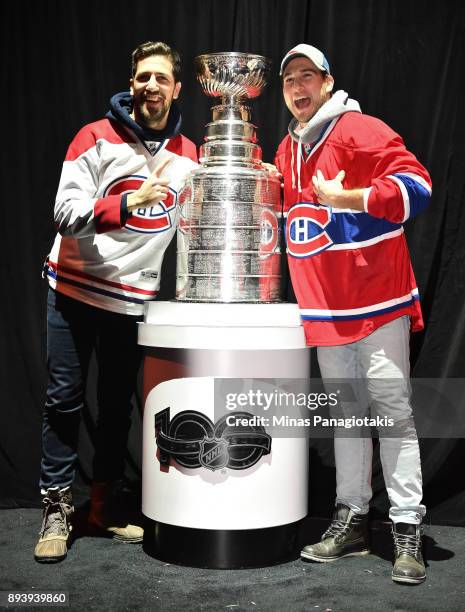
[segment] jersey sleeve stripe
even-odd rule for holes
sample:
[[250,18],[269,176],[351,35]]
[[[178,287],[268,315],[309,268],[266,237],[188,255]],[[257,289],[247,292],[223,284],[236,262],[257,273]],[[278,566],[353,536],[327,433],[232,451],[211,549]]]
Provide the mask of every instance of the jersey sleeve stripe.
[[396,175],[389,175],[388,178],[395,182],[398,186],[401,192],[403,203],[404,209],[404,213],[401,223],[405,222],[410,216],[410,204],[409,195],[407,191],[406,187],[400,177]]
[[431,185],[422,177],[416,174],[412,173],[403,172],[401,173],[397,173],[397,176],[402,177],[408,177],[410,178],[424,187],[427,192],[431,195],[432,191]]
[[363,202],[364,210],[367,214],[368,212],[368,201],[370,194],[372,188],[370,187],[368,188],[364,188],[363,191]]
[[404,201],[405,211],[403,222],[423,211],[429,204],[431,193],[431,189],[427,182],[421,177],[415,174],[403,173],[397,173],[394,175],[390,175],[389,178],[395,181],[401,190]]

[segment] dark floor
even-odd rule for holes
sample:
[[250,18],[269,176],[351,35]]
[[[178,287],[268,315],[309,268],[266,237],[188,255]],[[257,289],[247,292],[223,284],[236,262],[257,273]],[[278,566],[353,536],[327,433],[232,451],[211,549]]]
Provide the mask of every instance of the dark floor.
[[[303,611],[325,612],[354,611],[435,611],[462,612],[465,608],[465,529],[456,527],[425,526],[426,557],[428,562],[427,579],[421,586],[404,586],[391,582],[391,541],[387,524],[378,523],[371,526],[372,554],[366,557],[345,559],[329,564],[304,563],[299,559],[272,567],[242,570],[214,570],[180,567],[156,560],[144,553],[140,545],[119,544],[109,539],[88,536],[80,537],[74,542],[65,561],[59,564],[43,565],[35,562],[32,554],[41,520],[41,511],[37,509],[0,510],[0,591],[15,590],[40,592],[49,590],[69,592],[70,610],[147,610],[176,612],[185,611]],[[317,539],[328,522],[318,519],[308,519],[302,526],[301,540],[304,544]]]

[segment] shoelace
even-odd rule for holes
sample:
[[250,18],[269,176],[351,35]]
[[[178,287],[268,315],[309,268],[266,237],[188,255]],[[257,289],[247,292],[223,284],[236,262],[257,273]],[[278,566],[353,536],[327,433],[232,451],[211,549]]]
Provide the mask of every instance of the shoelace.
[[334,536],[336,540],[337,539],[345,535],[350,527],[350,523],[339,519],[334,519],[327,530],[323,533],[322,540],[328,537]]
[[417,558],[420,548],[421,538],[414,534],[400,534],[392,530],[393,534],[396,551],[398,555],[405,554]]
[[[44,515],[40,532],[40,536],[43,537],[51,533],[56,534],[64,534],[63,523],[67,524],[67,514],[66,510],[70,510],[71,506],[62,502],[58,502],[48,497],[44,497],[43,500],[45,507]],[[71,531],[71,525],[69,525],[67,530]]]

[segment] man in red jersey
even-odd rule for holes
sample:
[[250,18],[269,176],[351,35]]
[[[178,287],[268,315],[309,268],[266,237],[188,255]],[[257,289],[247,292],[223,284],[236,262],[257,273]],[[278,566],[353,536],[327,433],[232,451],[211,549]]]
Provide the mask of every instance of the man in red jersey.
[[[421,550],[421,522],[426,510],[422,503],[422,483],[419,447],[410,404],[409,371],[409,332],[423,329],[423,323],[418,295],[402,224],[427,206],[431,196],[431,181],[427,171],[405,147],[401,137],[378,119],[362,114],[358,103],[341,90],[333,93],[334,81],[327,59],[318,48],[300,43],[285,55],[281,67],[284,100],[293,117],[287,135],[278,148],[275,163],[284,180],[284,205],[289,268],[300,311],[308,345],[317,347],[319,365],[323,379],[366,380],[368,401],[359,396],[353,416],[365,415],[368,407],[402,425],[398,437],[379,436],[384,478],[391,505],[390,512],[395,548],[395,561],[392,577],[395,582],[420,583],[426,576]],[[319,543],[306,546],[301,553],[303,558],[321,562],[334,561],[346,556],[369,554],[366,518],[372,493],[371,484],[372,440],[368,437],[346,437],[339,429],[335,431],[335,447],[337,490],[333,521]]]
[[195,145],[180,134],[181,116],[176,104],[181,88],[179,54],[163,42],[147,42],[137,47],[132,54],[132,74],[129,91],[113,95],[106,118],[83,127],[71,143],[63,167],[54,210],[54,218],[58,232],[45,267],[49,283],[47,322],[47,361],[49,376],[42,431],[43,446],[40,485],[44,503],[43,523],[34,554],[38,562],[55,562],[65,558],[73,508],[71,492],[76,461],[80,415],[85,399],[86,380],[92,350],[96,351],[98,371],[98,420],[96,425],[90,522],[103,533],[123,542],[141,542],[144,531],[116,513],[114,501],[121,484],[130,418],[130,399],[135,389],[140,357],[137,341],[137,322],[141,320],[145,302],[156,298],[164,253],[176,229],[178,194],[186,174],[198,164]]

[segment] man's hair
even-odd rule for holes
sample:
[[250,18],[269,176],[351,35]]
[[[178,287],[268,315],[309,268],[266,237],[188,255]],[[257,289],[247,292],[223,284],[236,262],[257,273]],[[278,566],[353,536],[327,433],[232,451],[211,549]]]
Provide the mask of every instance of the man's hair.
[[180,81],[181,71],[181,59],[179,53],[174,49],[173,49],[163,42],[155,42],[149,41],[139,45],[132,53],[132,77],[135,77],[138,62],[144,58],[156,55],[161,55],[169,58],[173,67],[173,74],[175,82]]

